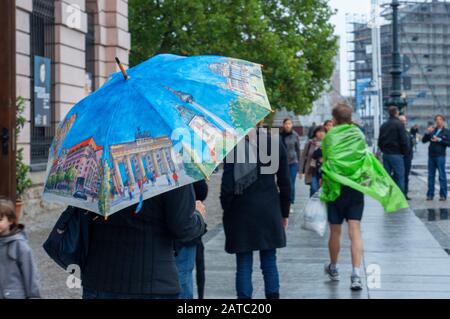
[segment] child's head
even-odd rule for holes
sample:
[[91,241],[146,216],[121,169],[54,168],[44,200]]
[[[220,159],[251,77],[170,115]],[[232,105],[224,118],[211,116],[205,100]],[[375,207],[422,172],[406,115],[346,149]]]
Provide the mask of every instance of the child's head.
[[352,122],[352,108],[348,105],[344,103],[340,103],[335,107],[333,108],[332,112],[333,120],[335,121],[336,125],[347,124],[351,124]]
[[326,132],[326,130],[324,126],[318,126],[314,128],[313,133],[313,137],[318,140],[320,141],[324,139]]
[[15,207],[13,203],[9,200],[4,199],[0,199],[0,235],[2,235],[6,234],[17,226],[17,217],[15,211]]

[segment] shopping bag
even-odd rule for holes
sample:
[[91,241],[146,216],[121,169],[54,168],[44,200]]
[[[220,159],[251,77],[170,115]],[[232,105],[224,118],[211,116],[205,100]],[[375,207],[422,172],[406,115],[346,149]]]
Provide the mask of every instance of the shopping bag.
[[320,196],[321,190],[318,190],[308,201],[304,209],[303,213],[302,228],[315,232],[321,236],[323,236],[325,232],[327,224],[327,208],[326,204],[320,200]]

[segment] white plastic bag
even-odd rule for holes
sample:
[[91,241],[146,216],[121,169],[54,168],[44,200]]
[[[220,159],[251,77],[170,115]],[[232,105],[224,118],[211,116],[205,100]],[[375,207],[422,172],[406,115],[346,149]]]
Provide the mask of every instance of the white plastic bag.
[[313,231],[320,235],[322,237],[325,232],[327,224],[327,208],[326,204],[320,200],[320,196],[321,190],[319,189],[308,201],[304,209],[303,213],[302,228]]

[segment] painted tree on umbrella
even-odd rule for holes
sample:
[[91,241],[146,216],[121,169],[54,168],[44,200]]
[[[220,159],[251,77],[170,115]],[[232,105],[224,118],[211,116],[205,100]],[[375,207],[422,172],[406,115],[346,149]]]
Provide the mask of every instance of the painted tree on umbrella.
[[47,200],[56,200],[106,216],[142,200],[209,176],[215,168],[249,130],[271,111],[264,87],[260,65],[240,60],[215,56],[182,57],[173,55],[158,55],[128,70],[125,78],[119,73],[113,74],[110,80],[98,90],[75,105],[59,126],[50,151],[44,195]]

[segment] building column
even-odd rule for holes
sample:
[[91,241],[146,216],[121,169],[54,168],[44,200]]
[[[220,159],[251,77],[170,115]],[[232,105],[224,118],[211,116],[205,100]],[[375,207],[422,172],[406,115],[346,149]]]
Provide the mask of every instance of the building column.
[[23,148],[24,162],[28,165],[30,165],[31,159],[30,153],[31,149],[31,97],[31,50],[30,45],[31,41],[30,36],[31,32],[30,25],[30,18],[33,8],[33,0],[16,0],[16,93],[17,97],[22,97],[25,101],[25,110],[23,115],[27,121],[18,138],[17,143],[17,149]]
[[89,6],[96,10],[95,28],[96,60],[95,82],[97,88],[104,84],[108,79],[111,73],[119,71],[118,67],[115,61],[116,55],[124,65],[128,67],[129,61],[129,51],[131,47],[131,41],[130,34],[128,30],[128,0],[86,0]]
[[55,124],[58,125],[64,118],[73,105],[85,97],[86,72],[85,59],[86,46],[85,45],[85,38],[87,31],[87,17],[86,13],[85,0],[71,0],[70,2],[62,0],[55,0],[55,59],[54,63],[55,73]]
[[125,163],[127,168],[127,173],[129,184],[128,182],[129,186],[135,184],[135,180],[131,163],[130,158],[129,156],[125,156],[124,159],[125,159]]
[[160,176],[160,171],[159,167],[158,162],[155,151],[151,151],[151,155],[153,160],[155,173],[159,176]]
[[122,188],[124,187],[123,182],[120,171],[118,161],[115,159],[113,159],[113,163],[115,175],[116,180],[119,185],[118,186]]
[[143,164],[143,159],[141,154],[139,153],[136,155],[139,168],[140,172],[142,176],[142,180],[143,179],[146,177],[146,173],[145,168]]

